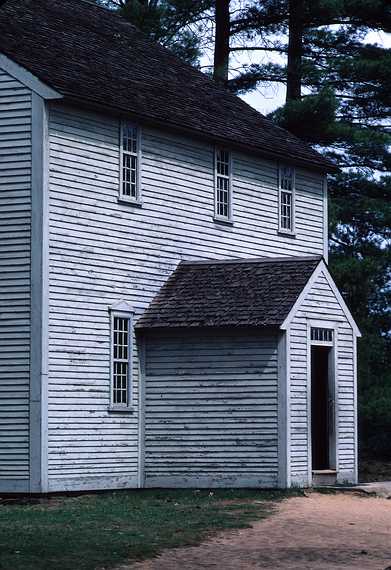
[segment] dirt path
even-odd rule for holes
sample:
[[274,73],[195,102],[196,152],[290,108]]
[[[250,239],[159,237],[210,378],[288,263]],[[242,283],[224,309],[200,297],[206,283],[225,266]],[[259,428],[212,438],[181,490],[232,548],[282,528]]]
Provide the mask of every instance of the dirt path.
[[276,570],[322,570],[326,569],[357,570],[391,570],[391,501],[386,499],[364,497],[348,494],[324,495],[314,493],[306,497],[292,498],[283,502],[278,508],[276,514],[265,520],[254,523],[252,528],[243,530],[223,533],[197,547],[180,548],[166,551],[156,559],[120,568],[125,570],[194,570],[207,569],[236,570],[272,568]]

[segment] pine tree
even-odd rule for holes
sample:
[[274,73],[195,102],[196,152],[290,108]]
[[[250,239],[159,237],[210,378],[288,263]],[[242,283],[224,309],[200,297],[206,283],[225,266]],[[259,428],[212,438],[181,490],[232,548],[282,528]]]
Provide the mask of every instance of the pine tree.
[[205,28],[210,18],[202,18],[214,3],[214,0],[97,0],[97,2],[117,11],[124,17],[156,41],[168,48],[184,60],[194,65],[198,65],[201,54]]
[[230,0],[222,0],[216,2],[215,11],[215,32],[214,57],[213,78],[217,81],[224,84],[228,84],[229,70],[230,36]]
[[301,99],[302,85],[302,79],[303,73],[301,68],[303,63],[304,22],[304,18],[305,0],[289,0],[288,7],[288,26],[289,30],[288,43],[287,72],[287,88],[286,97],[287,101],[296,101]]
[[[391,332],[391,200],[390,154],[391,52],[379,46],[365,44],[365,33],[376,25],[380,29],[390,29],[385,3],[378,2],[365,14],[359,2],[340,3],[334,12],[329,2],[329,9],[325,12],[326,3],[322,5],[323,11],[307,12],[307,26],[303,31],[304,48],[301,62],[302,84],[310,91],[309,95],[301,94],[301,98],[289,97],[285,106],[273,114],[275,120],[305,140],[320,147],[323,153],[337,160],[344,171],[330,179],[330,267],[364,335],[359,347],[359,366],[361,414],[361,425],[364,443],[373,450],[391,456]],[[318,23],[344,22],[337,28],[319,28]],[[378,11],[380,4],[384,9],[383,20]],[[289,61],[285,73],[289,85]],[[379,430],[388,436],[379,439]],[[275,72],[284,74],[281,68]]]

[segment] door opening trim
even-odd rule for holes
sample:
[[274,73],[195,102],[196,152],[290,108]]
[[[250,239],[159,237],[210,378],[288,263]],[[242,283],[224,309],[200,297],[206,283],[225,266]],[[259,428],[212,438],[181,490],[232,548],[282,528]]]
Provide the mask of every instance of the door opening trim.
[[[311,346],[322,346],[329,347],[328,374],[328,380],[329,394],[332,400],[331,405],[332,409],[330,421],[329,448],[329,468],[327,471],[338,473],[338,409],[337,405],[338,383],[337,381],[338,377],[337,349],[338,343],[338,323],[325,320],[309,320],[307,322],[307,435],[308,483],[311,487],[313,483],[312,452],[312,415],[311,410],[312,396],[311,381],[312,383],[311,364]],[[332,340],[326,341],[320,341],[312,340],[311,335],[311,329],[315,327],[332,330]]]

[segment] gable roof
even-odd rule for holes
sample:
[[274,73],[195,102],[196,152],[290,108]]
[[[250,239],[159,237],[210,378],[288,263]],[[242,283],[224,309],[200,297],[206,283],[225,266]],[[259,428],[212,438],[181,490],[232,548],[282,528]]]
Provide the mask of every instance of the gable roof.
[[181,262],[136,324],[137,328],[219,327],[223,326],[238,327],[242,326],[271,327],[280,327],[290,312],[311,276],[321,261],[321,257],[277,258],[266,258],[251,260],[214,261],[202,262]]
[[313,287],[320,275],[322,275],[326,280],[333,294],[352,329],[354,334],[358,337],[362,336],[356,322],[332,277],[324,260],[322,259],[312,274],[284,321],[281,325],[280,328],[284,330],[288,329],[292,321],[295,317],[297,313],[301,308],[303,302]]
[[334,170],[335,166],[293,135],[278,127],[250,106],[159,45],[152,42],[142,33],[115,13],[83,0],[6,0],[0,6],[0,51],[72,102],[91,106],[149,121],[152,125],[169,127],[265,156],[269,156],[323,171]]

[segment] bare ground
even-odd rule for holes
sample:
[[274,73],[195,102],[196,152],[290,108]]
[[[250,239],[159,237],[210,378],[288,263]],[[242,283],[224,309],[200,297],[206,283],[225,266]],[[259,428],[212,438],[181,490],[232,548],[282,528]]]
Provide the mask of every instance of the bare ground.
[[322,570],[326,569],[357,570],[391,570],[391,500],[361,496],[357,494],[321,494],[313,493],[306,497],[297,497],[288,499],[278,505],[274,515],[264,520],[254,523],[252,528],[236,531],[224,532],[198,546],[168,550],[155,559],[120,567],[116,570],[192,570],[209,569],[236,570],[272,568],[276,570]]

